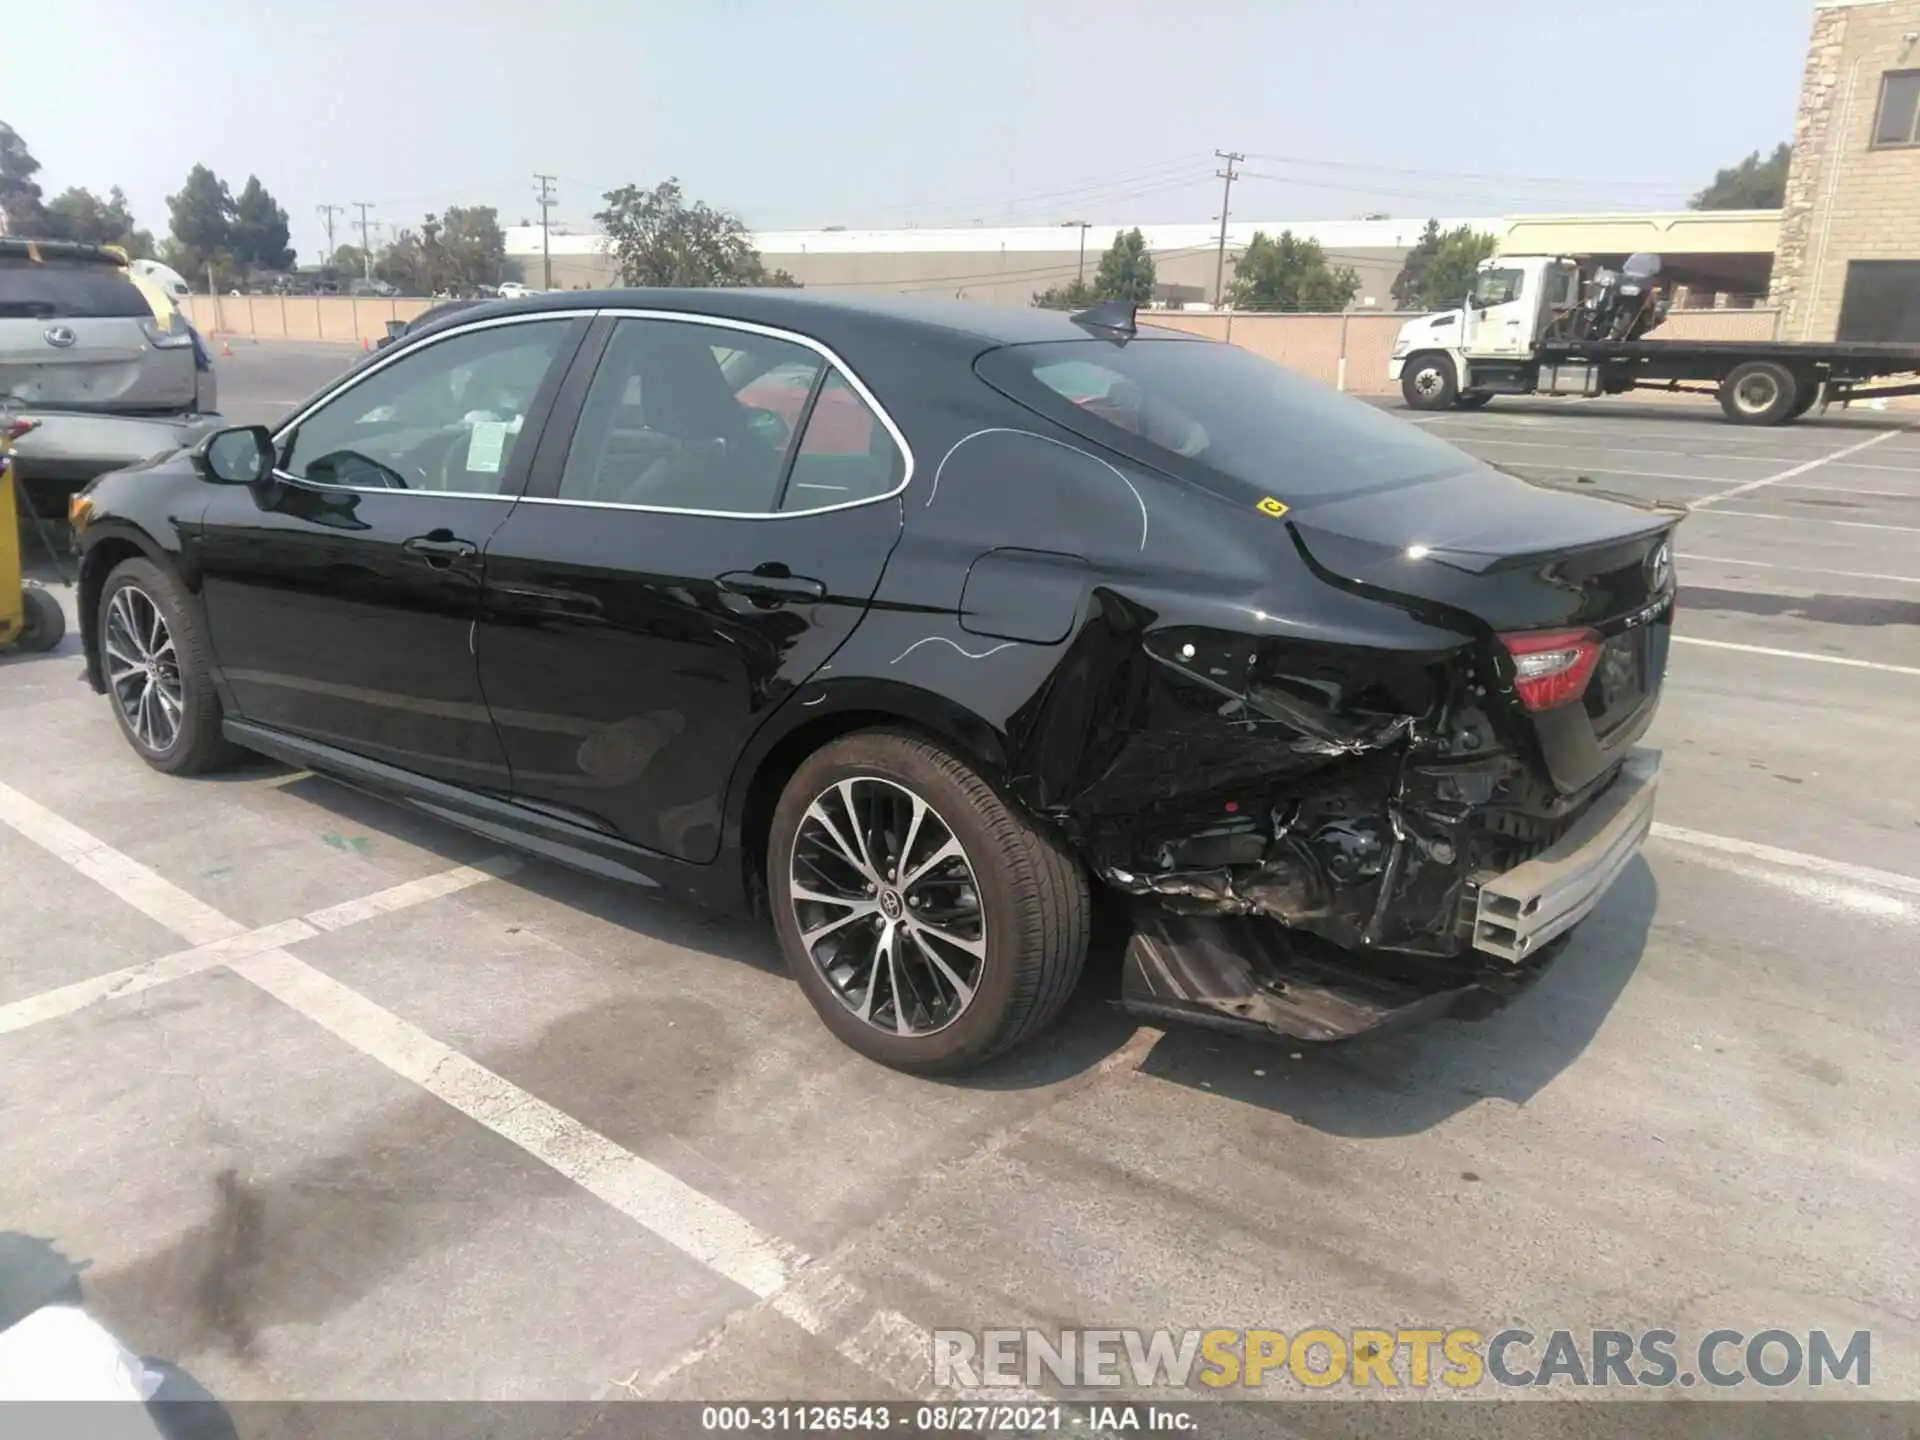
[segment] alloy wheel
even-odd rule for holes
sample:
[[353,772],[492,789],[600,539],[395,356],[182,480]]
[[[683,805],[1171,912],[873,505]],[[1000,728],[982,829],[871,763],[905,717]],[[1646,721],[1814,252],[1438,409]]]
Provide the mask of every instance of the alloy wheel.
[[1417,371],[1414,380],[1415,389],[1424,396],[1430,397],[1439,393],[1443,387],[1443,378],[1438,368],[1432,365]]
[[158,755],[169,750],[179,735],[184,709],[184,695],[174,640],[154,599],[135,585],[124,585],[113,593],[107,605],[102,638],[103,660],[112,694],[131,733],[142,746]]
[[865,1023],[894,1036],[925,1036],[946,1028],[965,1012],[979,987],[987,956],[986,919],[973,866],[954,830],[929,803],[902,785],[871,775],[838,780],[809,803],[796,832],[790,859],[790,900],[802,948],[840,1002]]

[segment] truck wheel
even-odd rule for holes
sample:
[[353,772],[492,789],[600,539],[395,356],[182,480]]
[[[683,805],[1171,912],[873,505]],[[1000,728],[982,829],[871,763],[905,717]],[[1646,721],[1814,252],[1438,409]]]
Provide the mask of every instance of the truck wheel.
[[1809,384],[1803,386],[1801,394],[1794,404],[1787,417],[1789,422],[1800,419],[1811,410],[1819,394],[1819,386]]
[[1453,405],[1458,395],[1458,386],[1451,357],[1439,352],[1424,352],[1410,357],[1404,362],[1402,376],[1403,399],[1409,408],[1426,411],[1446,410]]
[[18,647],[25,652],[46,652],[56,647],[65,634],[65,618],[57,598],[39,585],[28,583],[22,589],[23,623],[17,638]]
[[1737,366],[1722,383],[1719,390],[1720,404],[1728,418],[1738,424],[1771,426],[1783,423],[1791,417],[1799,397],[1800,387],[1794,375],[1784,367],[1772,361],[1750,361]]
[[1458,395],[1454,402],[1455,408],[1466,410],[1478,410],[1486,407],[1494,397],[1492,392],[1469,392]]

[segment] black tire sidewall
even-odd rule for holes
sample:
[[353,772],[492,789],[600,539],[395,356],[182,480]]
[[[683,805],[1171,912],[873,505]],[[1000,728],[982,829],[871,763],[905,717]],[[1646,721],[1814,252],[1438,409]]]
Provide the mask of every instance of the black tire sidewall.
[[16,644],[26,653],[44,653],[55,649],[66,632],[65,616],[56,597],[38,585],[24,585],[22,589],[23,622]]
[[[1018,1017],[1013,1015],[1024,926],[1013,899],[1010,867],[987,822],[964,791],[907,736],[878,731],[857,733],[827,746],[804,762],[789,781],[774,814],[767,851],[767,881],[776,932],[791,971],[826,1026],[851,1049],[894,1068],[931,1074],[959,1069],[993,1054]],[[849,1012],[802,946],[790,898],[791,849],[807,805],[838,780],[872,776],[902,786],[929,804],[960,841],[971,863],[986,923],[988,950],[978,987],[966,1011],[949,1026],[928,1036],[890,1036]]]
[[[1779,424],[1795,416],[1800,393],[1800,381],[1783,366],[1768,361],[1754,361],[1737,366],[1727,377],[1720,397],[1723,411],[1737,423],[1762,426]],[[1748,411],[1737,402],[1738,389],[1745,379],[1756,374],[1765,374],[1776,383],[1775,400],[1762,411]]]
[[121,588],[136,587],[155,603],[168,627],[181,677],[182,717],[172,745],[159,752],[141,742],[132,729],[109,679],[107,683],[108,697],[116,722],[128,743],[145,762],[167,773],[187,766],[200,745],[201,729],[208,724],[218,725],[219,716],[204,714],[204,677],[194,672],[203,662],[192,617],[188,614],[172,577],[148,559],[134,558],[119,563],[103,583],[94,617],[104,679],[107,665],[106,640],[110,601]]
[[[1419,352],[1403,362],[1402,385],[1403,398],[1408,407],[1417,410],[1444,410],[1452,406],[1458,394],[1458,382],[1452,357],[1440,352]],[[1422,396],[1414,384],[1418,374],[1427,367],[1437,369],[1443,382],[1440,390],[1433,396]]]

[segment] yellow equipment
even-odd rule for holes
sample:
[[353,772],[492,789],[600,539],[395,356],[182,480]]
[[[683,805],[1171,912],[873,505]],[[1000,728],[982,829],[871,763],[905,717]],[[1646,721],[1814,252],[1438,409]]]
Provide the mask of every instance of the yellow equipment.
[[34,427],[36,421],[0,415],[0,653],[15,647],[27,651],[48,651],[58,644],[65,631],[64,614],[54,595],[36,584],[28,584],[23,580],[15,480],[10,455],[11,444]]

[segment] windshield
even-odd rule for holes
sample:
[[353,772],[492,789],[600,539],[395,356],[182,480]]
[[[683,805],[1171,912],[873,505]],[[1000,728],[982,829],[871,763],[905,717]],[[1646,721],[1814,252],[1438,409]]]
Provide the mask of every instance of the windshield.
[[981,377],[1021,403],[1086,437],[1155,467],[1239,497],[1253,490],[1291,504],[1403,485],[1462,469],[1473,463],[1458,450],[1364,402],[1353,399],[1235,346],[1210,342],[1139,339],[1122,347],[1094,340],[1015,345],[988,352],[976,364]]

